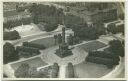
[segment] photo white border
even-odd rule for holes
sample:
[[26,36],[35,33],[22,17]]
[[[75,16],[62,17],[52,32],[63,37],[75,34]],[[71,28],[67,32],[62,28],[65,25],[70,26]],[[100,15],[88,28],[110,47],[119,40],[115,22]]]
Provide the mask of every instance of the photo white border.
[[128,46],[125,46],[125,74],[125,78],[3,78],[3,74],[2,74],[1,73],[3,73],[3,5],[2,3],[5,2],[70,2],[68,1],[75,2],[125,2],[125,45],[128,45],[128,35],[127,37],[128,33],[128,14],[127,16],[128,12],[128,8],[127,4],[128,6],[128,1],[122,0],[1,0],[0,3],[0,27],[1,25],[0,30],[0,34],[1,32],[0,37],[0,44],[1,42],[0,46],[1,44],[0,52],[1,50],[0,57],[0,61],[1,59],[0,64],[1,65],[0,68],[1,72],[0,71],[0,76],[2,76],[1,79],[2,80],[128,80],[128,72],[127,74],[128,70],[126,68],[128,68],[128,64],[127,66],[128,60],[128,54],[127,56],[128,50],[127,52]]

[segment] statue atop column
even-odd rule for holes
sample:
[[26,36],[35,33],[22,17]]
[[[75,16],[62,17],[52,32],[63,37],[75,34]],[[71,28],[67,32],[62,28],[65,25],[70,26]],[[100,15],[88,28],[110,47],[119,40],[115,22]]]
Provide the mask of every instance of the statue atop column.
[[55,54],[62,58],[64,58],[65,57],[73,54],[72,51],[67,47],[69,47],[67,43],[65,41],[65,27],[63,27],[62,30],[62,42],[63,43],[59,44],[59,48],[56,50]]
[[65,44],[65,27],[63,27],[62,30],[62,44]]

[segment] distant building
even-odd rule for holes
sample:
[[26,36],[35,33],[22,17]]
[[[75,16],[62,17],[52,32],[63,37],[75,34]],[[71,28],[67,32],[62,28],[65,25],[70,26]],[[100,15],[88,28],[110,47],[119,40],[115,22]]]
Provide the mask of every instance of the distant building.
[[72,14],[78,16],[84,19],[84,21],[88,23],[89,24],[97,23],[100,22],[104,22],[102,23],[107,22],[109,22],[114,21],[118,19],[117,14],[117,9],[115,8],[113,9],[109,9],[99,10],[89,11],[86,9],[81,11],[77,11],[77,10],[70,14]]
[[4,23],[6,23],[10,21],[14,21],[21,20],[24,18],[30,18],[31,17],[30,14],[25,13],[23,14],[19,14],[11,16],[5,17],[4,18]]
[[117,14],[117,9],[108,9],[106,10],[100,10],[93,13],[91,13],[87,14],[87,16],[88,20],[84,18],[85,21],[90,22],[96,23],[101,22],[107,22],[114,21],[118,19]]
[[[31,15],[28,11],[29,8],[31,4],[26,3],[22,3],[14,2],[15,3],[12,2],[10,3],[4,3],[3,15],[4,17],[4,23],[6,23],[10,21],[14,21],[21,20],[24,18],[26,18],[31,17]],[[11,8],[10,9],[10,7],[11,7]]]

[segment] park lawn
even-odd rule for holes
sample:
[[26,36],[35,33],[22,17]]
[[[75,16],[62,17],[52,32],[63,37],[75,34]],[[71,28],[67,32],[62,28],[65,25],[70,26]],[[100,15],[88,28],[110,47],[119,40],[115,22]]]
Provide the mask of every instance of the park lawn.
[[29,67],[39,67],[43,66],[48,65],[47,63],[43,61],[40,57],[35,57],[37,58],[34,58],[20,62],[12,64],[11,63],[11,67],[15,70],[23,63],[27,63],[31,66]]
[[43,38],[32,41],[30,42],[37,44],[41,44],[45,46],[47,48],[53,46],[54,46],[54,37],[45,37],[47,38]]
[[30,24],[26,25],[22,25],[12,28],[11,31],[15,31],[14,30],[18,31],[20,36],[23,37],[23,36],[27,36],[40,33],[43,32],[34,24]]
[[101,48],[108,46],[107,45],[101,42],[97,41],[94,41],[81,45],[81,49],[82,48],[87,52],[100,49]]
[[82,78],[99,78],[107,74],[113,70],[114,69],[109,69],[104,65],[97,64],[88,62],[82,62],[82,63],[75,65],[74,66],[75,73],[75,77]]

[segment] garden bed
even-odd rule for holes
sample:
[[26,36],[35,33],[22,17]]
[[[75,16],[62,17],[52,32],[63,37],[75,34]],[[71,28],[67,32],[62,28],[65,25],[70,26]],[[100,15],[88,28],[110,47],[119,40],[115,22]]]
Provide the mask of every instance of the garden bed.
[[19,62],[12,64],[11,63],[11,67],[15,70],[23,63],[27,63],[32,67],[41,67],[47,65],[47,63],[43,61],[40,57],[36,57],[36,58],[31,59]]

